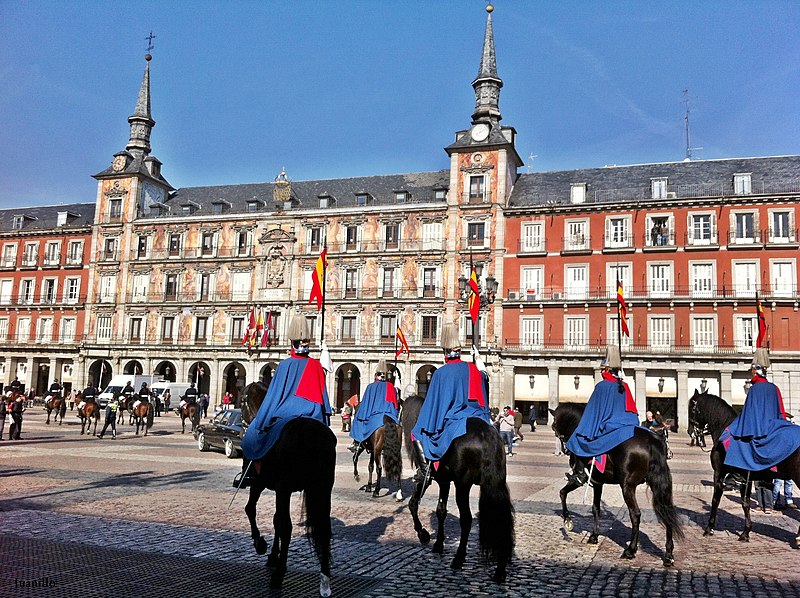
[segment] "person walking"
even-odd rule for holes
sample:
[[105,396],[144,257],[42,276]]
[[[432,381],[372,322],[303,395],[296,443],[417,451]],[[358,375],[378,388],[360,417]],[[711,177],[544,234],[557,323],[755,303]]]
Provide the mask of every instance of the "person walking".
[[21,431],[23,419],[23,413],[25,409],[23,402],[23,397],[19,396],[12,405],[10,411],[12,421],[9,433],[9,439],[14,440],[21,440]]
[[112,434],[112,439],[116,439],[116,428],[117,412],[119,408],[119,395],[115,394],[112,399],[108,404],[105,411],[105,422],[100,434],[99,434],[98,438],[102,439],[109,425],[111,426]]
[[4,440],[3,439],[3,435],[7,411],[6,400],[6,396],[0,396],[0,441]]
[[521,430],[523,419],[522,413],[520,409],[515,409],[511,411],[514,422],[514,432],[515,436],[514,439],[516,442],[517,438],[520,442],[524,440],[524,436],[522,435]]
[[529,406],[528,415],[529,423],[531,432],[536,432],[536,407],[533,403]]
[[503,412],[503,414],[499,416],[498,420],[499,424],[499,429],[501,437],[507,446],[507,456],[513,456],[513,445],[514,423],[514,417],[512,414],[510,406],[505,406]]

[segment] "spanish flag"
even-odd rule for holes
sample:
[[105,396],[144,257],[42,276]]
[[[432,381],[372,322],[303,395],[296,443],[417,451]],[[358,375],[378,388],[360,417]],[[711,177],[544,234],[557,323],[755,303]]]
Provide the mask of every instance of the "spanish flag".
[[251,345],[255,337],[256,331],[256,321],[255,308],[253,308],[250,313],[248,325],[245,331],[244,336],[242,340],[242,346]]
[[625,336],[630,337],[627,321],[627,314],[628,308],[624,298],[623,286],[621,281],[617,279],[617,292],[618,314],[622,332]]
[[764,343],[766,336],[767,328],[764,310],[760,299],[756,297],[757,306],[758,332],[756,343],[756,348],[760,348],[764,347]]
[[396,359],[404,352],[406,352],[410,358],[410,352],[408,344],[402,329],[398,326],[396,334],[397,339],[399,344],[399,348],[396,352],[395,359]]
[[316,299],[318,310],[321,310],[324,302],[324,290],[325,274],[327,266],[327,247],[323,248],[323,249],[312,273],[312,286],[309,301],[309,303],[313,303]]
[[468,299],[469,312],[474,326],[478,326],[478,321],[480,306],[480,294],[478,281],[476,271],[473,265],[471,269],[471,275],[469,281],[469,287],[471,292]]

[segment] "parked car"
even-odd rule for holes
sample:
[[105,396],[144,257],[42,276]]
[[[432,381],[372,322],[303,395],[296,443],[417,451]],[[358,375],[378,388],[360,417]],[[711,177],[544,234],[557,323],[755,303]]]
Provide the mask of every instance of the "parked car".
[[241,409],[231,409],[219,413],[207,423],[202,423],[197,426],[194,432],[194,436],[197,441],[198,449],[203,452],[207,451],[211,448],[222,448],[226,456],[231,459],[237,457],[241,452],[241,442],[243,434],[242,418]]

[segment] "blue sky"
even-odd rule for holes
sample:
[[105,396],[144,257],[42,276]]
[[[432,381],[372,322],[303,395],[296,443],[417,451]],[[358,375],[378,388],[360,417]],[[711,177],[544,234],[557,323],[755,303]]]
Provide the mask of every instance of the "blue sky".
[[[163,175],[176,187],[270,181],[285,167],[291,179],[298,180],[437,170],[449,167],[444,149],[456,131],[467,127],[475,103],[471,83],[477,71],[486,16],[483,0],[381,1],[313,0],[198,2],[76,2],[0,0],[0,110],[4,116],[0,139],[0,208],[94,201],[97,186],[91,175],[104,169],[128,141],[127,117],[132,113],[144,68],[145,35],[155,33],[152,67],[153,154],[163,162]],[[800,118],[797,95],[800,90],[800,3],[793,1],[738,1],[606,2],[497,0],[493,16],[499,74],[504,81],[500,102],[504,124],[516,127],[524,172],[680,160],[685,154],[682,90],[688,88],[692,104],[691,129],[695,159],[795,154],[800,152]]]

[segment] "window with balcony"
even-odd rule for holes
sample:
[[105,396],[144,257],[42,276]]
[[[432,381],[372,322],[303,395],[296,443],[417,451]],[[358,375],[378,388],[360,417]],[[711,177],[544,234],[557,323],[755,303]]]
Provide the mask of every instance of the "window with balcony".
[[485,247],[485,234],[486,224],[483,222],[472,222],[467,225],[468,245],[472,247]]
[[72,265],[78,265],[82,264],[83,260],[83,241],[70,241],[68,247],[67,260],[67,264]]
[[37,264],[38,243],[25,243],[24,248],[22,259],[22,267],[35,267]]
[[163,316],[161,322],[161,330],[160,332],[161,342],[165,344],[170,344],[173,342],[175,326],[175,318],[172,316]]
[[435,346],[437,343],[437,336],[439,317],[435,315],[422,316],[422,335],[421,337],[423,345],[430,346]]
[[715,350],[716,346],[715,321],[714,316],[692,316],[692,343],[693,347],[696,352],[709,352]]
[[9,318],[0,318],[0,341],[4,341],[8,340],[9,324]]
[[174,273],[170,273],[165,275],[164,287],[164,301],[176,301],[178,294],[178,274]]
[[346,251],[354,251],[358,250],[358,242],[359,238],[358,231],[358,227],[354,225],[346,226],[345,235]]
[[103,259],[105,260],[116,261],[117,257],[117,238],[107,238],[104,240],[103,251]]
[[668,297],[672,295],[673,281],[673,267],[672,263],[658,263],[656,264],[648,264],[649,286],[651,297]]
[[441,250],[443,247],[443,243],[442,222],[424,222],[422,229],[422,250]]
[[630,230],[631,217],[623,216],[615,216],[606,218],[605,248],[627,248],[633,246]]
[[56,303],[56,294],[57,280],[53,278],[46,278],[42,280],[41,303],[51,305]]
[[397,268],[387,267],[383,269],[383,277],[381,291],[382,293],[382,297],[387,298],[396,297],[395,281]]
[[570,199],[571,203],[576,204],[580,204],[585,203],[586,199],[587,183],[572,183],[570,187]]
[[25,305],[29,305],[33,304],[34,299],[35,285],[35,281],[32,279],[24,279],[20,281],[19,303]]
[[70,277],[65,279],[64,294],[63,299],[66,304],[76,304],[79,302],[80,282],[80,278],[76,277]]
[[755,261],[748,261],[746,262],[733,262],[733,283],[735,296],[740,297],[755,297],[760,288],[759,264]]
[[207,273],[202,273],[199,278],[198,290],[199,292],[198,301],[209,301],[210,297],[211,285],[211,274]]
[[250,231],[238,231],[236,239],[236,255],[240,257],[244,256],[248,256],[250,253]]
[[241,345],[245,331],[245,319],[242,317],[231,317],[230,334],[230,343],[233,345]]
[[633,296],[632,281],[632,264],[628,263],[609,263],[607,267],[606,275],[607,279],[607,298],[612,300],[616,299],[618,288],[618,282],[622,283],[624,297],[628,300]]
[[12,244],[7,244],[3,246],[2,261],[0,265],[5,268],[12,268],[16,267],[17,248],[17,244],[16,243]]
[[[317,332],[318,326],[317,321],[317,316],[306,316],[307,327],[311,339],[317,339]],[[279,314],[275,314],[274,319],[274,327],[276,331],[275,338],[277,343],[278,335],[278,318]]]
[[481,203],[485,201],[485,175],[471,175],[469,178],[469,194],[468,199],[469,203]]
[[380,340],[381,344],[394,344],[397,328],[397,319],[396,315],[380,315]]
[[112,219],[120,219],[122,215],[122,200],[119,198],[113,198],[109,200],[109,217]]
[[584,220],[568,221],[565,224],[565,237],[564,250],[569,251],[585,250],[589,248],[588,221]]
[[203,232],[201,239],[201,252],[202,256],[212,256],[214,252],[214,233],[210,232]]
[[[626,336],[622,330],[619,316],[615,312],[614,315],[609,315],[606,322],[607,338],[607,344],[614,346],[620,346],[624,349],[629,349],[631,344],[631,340],[629,336]],[[625,320],[629,330],[633,329],[632,317],[629,312]],[[619,338],[621,334],[621,341]]]
[[343,344],[355,344],[356,340],[356,316],[343,316],[341,319],[341,337],[340,339]]
[[143,235],[139,235],[137,239],[137,246],[136,255],[138,259],[144,259],[148,257],[148,237]]
[[711,297],[714,295],[715,283],[715,271],[714,262],[693,262],[689,264],[691,276],[690,280],[692,297]]
[[16,340],[19,342],[26,343],[30,341],[31,322],[31,318],[27,317],[22,317],[17,319],[16,326]]
[[668,179],[664,177],[651,179],[651,199],[667,199],[667,185]]
[[757,224],[757,215],[753,212],[739,212],[732,214],[733,225],[731,233],[731,242],[737,244],[751,244],[756,242],[758,237]]
[[540,300],[542,297],[544,274],[544,266],[525,266],[521,268],[520,277],[522,284],[520,291],[520,299],[528,301]]
[[667,351],[671,350],[673,340],[672,325],[672,318],[669,316],[654,315],[649,317],[649,343],[651,350],[660,351]]
[[181,233],[171,233],[169,236],[168,251],[170,257],[180,257],[181,253]]
[[437,269],[433,267],[429,267],[427,268],[423,268],[422,276],[423,282],[422,297],[437,297],[437,287],[438,280]]
[[576,317],[569,316],[565,318],[565,348],[570,349],[585,349],[588,343],[587,332],[587,318],[582,316]]
[[37,322],[36,341],[40,343],[47,343],[53,340],[53,317],[40,317]]
[[662,247],[674,245],[674,234],[672,233],[671,216],[663,215],[653,215],[648,217],[647,221],[648,233],[646,236],[646,247]]
[[60,331],[59,338],[62,343],[71,343],[75,341],[76,329],[76,318],[62,318],[60,322]]
[[[465,325],[463,326],[464,334],[461,338],[464,346],[469,346],[475,342],[475,337],[473,334],[475,326],[470,316],[468,314],[463,318]],[[481,346],[481,341],[483,337],[483,331],[485,327],[484,318],[479,315],[477,326],[477,346]]]
[[691,214],[689,217],[689,222],[688,241],[690,245],[711,245],[717,243],[717,235],[715,214],[711,213],[705,214]]
[[757,335],[757,318],[752,316],[735,316],[734,339],[735,349],[740,352],[751,354],[755,351],[755,343]]
[[520,252],[541,252],[545,251],[544,223],[540,222],[522,223],[521,235]]
[[347,269],[345,272],[345,298],[356,298],[358,293],[358,269]]
[[797,235],[793,227],[793,211],[789,210],[771,210],[769,213],[769,220],[770,224],[769,233],[769,243],[795,243]]
[[321,227],[312,227],[308,229],[307,236],[307,243],[309,252],[314,253],[320,253],[322,246],[322,236],[323,236]]
[[45,256],[44,261],[45,265],[50,266],[57,266],[60,261],[60,243],[56,242],[47,242],[45,248]]
[[112,335],[112,315],[98,315],[96,321],[96,340],[100,342],[110,342]]
[[132,302],[140,303],[147,301],[149,282],[150,277],[149,274],[134,274],[132,278]]
[[543,317],[522,317],[520,320],[520,331],[521,337],[520,339],[521,347],[528,350],[541,349],[543,346]]
[[749,173],[738,173],[733,176],[734,193],[738,195],[751,194],[752,190],[752,175]]
[[795,262],[792,258],[788,260],[770,260],[771,295],[777,297],[791,297],[795,296],[796,288]]
[[588,265],[569,265],[565,267],[565,294],[567,299],[586,299],[588,296],[588,285],[589,269]]
[[116,296],[116,275],[100,275],[99,302],[101,303],[114,303]]
[[133,344],[139,344],[142,339],[142,318],[138,317],[134,318],[131,318],[129,322],[129,342]]
[[10,305],[12,301],[13,287],[14,279],[4,279],[0,281],[0,305]]
[[400,224],[396,222],[385,224],[385,235],[384,237],[386,249],[399,249],[400,228]]
[[201,345],[207,344],[208,339],[208,331],[209,317],[197,317],[195,323],[195,343]]

